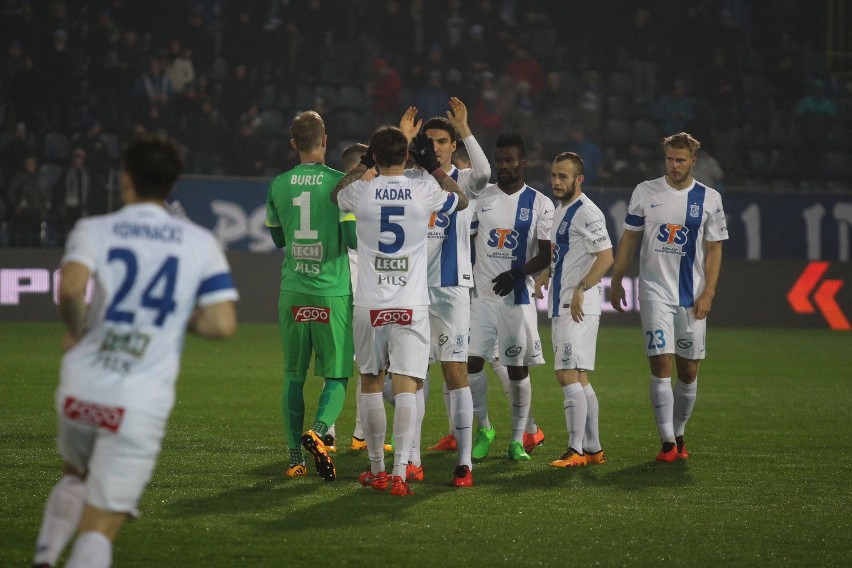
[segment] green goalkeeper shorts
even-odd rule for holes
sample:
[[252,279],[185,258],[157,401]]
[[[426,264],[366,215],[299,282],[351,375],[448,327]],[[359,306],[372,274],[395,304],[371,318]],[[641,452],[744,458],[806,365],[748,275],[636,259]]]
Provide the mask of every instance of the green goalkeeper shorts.
[[281,342],[285,360],[284,367],[286,374],[307,375],[313,353],[315,354],[314,375],[328,378],[343,378],[352,376],[353,368],[352,295],[326,297],[287,291],[282,291],[279,301],[279,322]]

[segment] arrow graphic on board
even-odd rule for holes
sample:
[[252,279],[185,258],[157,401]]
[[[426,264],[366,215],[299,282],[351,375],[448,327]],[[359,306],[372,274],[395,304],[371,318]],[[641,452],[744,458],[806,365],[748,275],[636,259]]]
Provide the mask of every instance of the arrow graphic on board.
[[[825,280],[820,284],[821,279],[829,267],[829,262],[810,262],[788,293],[787,298],[789,304],[796,313],[810,314],[815,313],[818,308],[832,330],[851,330],[852,326],[840,308],[835,299],[836,295],[845,283],[841,280]],[[808,299],[813,291],[813,303]]]

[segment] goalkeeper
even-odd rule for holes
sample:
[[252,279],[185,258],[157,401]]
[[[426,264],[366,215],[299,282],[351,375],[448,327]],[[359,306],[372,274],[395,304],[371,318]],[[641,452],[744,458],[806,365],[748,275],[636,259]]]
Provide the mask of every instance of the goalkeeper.
[[[343,174],[324,165],[327,142],[324,123],[319,113],[306,111],[296,115],[291,125],[291,145],[300,155],[300,165],[274,178],[268,191],[266,224],[277,247],[285,249],[286,255],[282,269],[279,305],[280,336],[285,359],[282,410],[285,434],[289,448],[289,467],[285,474],[292,478],[306,475],[302,446],[313,456],[319,475],[328,482],[336,479],[335,467],[323,440],[329,428],[337,419],[343,406],[348,379],[353,372],[352,300],[347,246],[355,248],[354,216],[344,217],[330,199],[331,192]],[[309,430],[303,431],[305,408],[303,390],[311,358],[315,354],[314,373],[325,378],[315,418]]]

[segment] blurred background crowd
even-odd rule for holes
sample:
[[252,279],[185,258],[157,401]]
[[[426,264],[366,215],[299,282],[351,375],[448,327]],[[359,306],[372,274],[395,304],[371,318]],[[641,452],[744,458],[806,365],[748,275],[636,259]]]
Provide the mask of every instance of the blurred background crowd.
[[444,114],[451,94],[467,103],[472,129],[489,156],[498,133],[511,129],[523,134],[527,148],[527,182],[546,192],[551,158],[560,151],[577,151],[586,162],[586,186],[627,188],[661,174],[660,141],[663,136],[686,129],[703,143],[695,177],[724,192],[758,188],[781,192],[826,191],[852,193],[852,77],[833,72],[826,64],[827,9],[824,2],[720,0],[608,0],[571,2],[551,0],[0,0],[0,246],[58,245],[77,218],[118,208],[116,171],[121,145],[137,131],[162,131],[178,139],[187,151],[187,174],[272,177],[299,161],[288,145],[289,119],[299,110],[314,109],[324,116],[329,136],[328,163],[337,167],[343,146],[366,139],[382,123],[397,123],[406,106],[415,105],[424,118]]

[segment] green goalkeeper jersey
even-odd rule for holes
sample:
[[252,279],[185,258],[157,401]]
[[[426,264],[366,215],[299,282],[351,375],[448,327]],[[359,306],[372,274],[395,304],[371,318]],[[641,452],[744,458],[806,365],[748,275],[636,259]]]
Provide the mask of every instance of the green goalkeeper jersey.
[[342,224],[354,221],[352,217],[342,213],[330,199],[331,192],[344,174],[322,164],[306,162],[276,177],[268,188],[266,221],[267,227],[280,227],[284,233],[286,258],[282,267],[281,290],[323,296],[341,296],[351,294],[349,263]]

